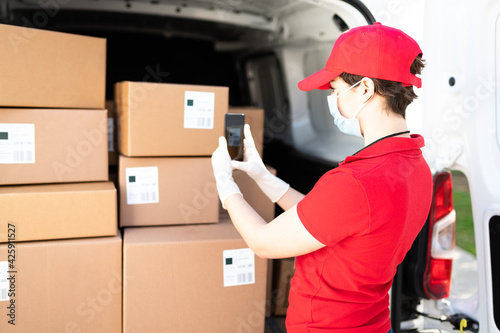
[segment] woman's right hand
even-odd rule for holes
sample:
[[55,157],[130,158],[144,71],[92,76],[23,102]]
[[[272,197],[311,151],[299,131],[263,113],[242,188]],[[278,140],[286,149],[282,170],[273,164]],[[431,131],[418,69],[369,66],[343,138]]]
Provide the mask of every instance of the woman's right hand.
[[256,148],[254,140],[249,125],[245,123],[244,128],[244,161],[232,161],[232,165],[234,169],[238,169],[243,171],[247,173],[250,177],[256,181],[261,178],[265,176],[269,172],[265,166]]

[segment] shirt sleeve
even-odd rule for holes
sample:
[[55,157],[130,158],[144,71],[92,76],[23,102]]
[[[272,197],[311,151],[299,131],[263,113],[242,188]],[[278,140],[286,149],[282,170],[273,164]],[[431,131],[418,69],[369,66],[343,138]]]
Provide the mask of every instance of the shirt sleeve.
[[310,232],[310,234],[323,244],[327,246],[332,246],[346,238],[352,236],[361,235],[368,232],[370,227],[370,212],[367,198],[364,189],[361,185],[350,173],[344,172],[334,172],[321,178],[311,191],[298,203],[297,208],[298,215],[305,228]]

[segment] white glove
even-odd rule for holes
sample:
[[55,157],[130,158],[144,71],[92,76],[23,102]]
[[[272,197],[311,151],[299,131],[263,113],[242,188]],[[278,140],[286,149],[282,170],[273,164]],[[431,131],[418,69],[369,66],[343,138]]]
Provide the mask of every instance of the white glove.
[[276,202],[286,193],[290,186],[290,185],[269,172],[265,166],[257,150],[250,130],[250,127],[247,123],[244,127],[244,145],[245,149],[244,154],[244,162],[236,161],[232,161],[233,168],[241,170],[247,173],[257,184],[260,188],[272,202]]
[[233,194],[242,194],[235,182],[232,176],[232,169],[231,160],[230,156],[228,152],[227,145],[225,137],[220,136],[219,141],[219,146],[214,152],[212,156],[211,160],[216,181],[217,190],[222,204],[223,208],[226,209],[224,203],[227,198],[228,197]]

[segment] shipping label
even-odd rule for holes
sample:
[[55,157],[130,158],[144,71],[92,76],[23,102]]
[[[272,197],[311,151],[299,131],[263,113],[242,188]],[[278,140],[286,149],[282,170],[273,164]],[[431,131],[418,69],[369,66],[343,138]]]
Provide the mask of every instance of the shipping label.
[[0,123],[0,164],[18,164],[35,163],[35,128],[34,124],[22,124]]
[[127,201],[127,205],[158,203],[159,201],[159,188],[158,167],[135,167],[133,168],[126,168],[126,179]]
[[0,302],[3,301],[8,301],[9,299],[8,292],[9,288],[8,273],[8,262],[6,261],[0,261]]
[[214,127],[215,93],[211,92],[185,91],[184,112],[184,128],[197,129],[213,129]]
[[236,286],[240,285],[253,284],[255,283],[255,256],[252,250],[248,248],[242,248],[244,249],[223,250],[223,273],[224,287]]

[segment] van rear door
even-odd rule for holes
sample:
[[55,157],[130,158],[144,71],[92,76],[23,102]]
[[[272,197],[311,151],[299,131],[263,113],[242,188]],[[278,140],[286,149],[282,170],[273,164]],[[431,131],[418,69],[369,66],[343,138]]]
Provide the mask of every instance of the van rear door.
[[499,98],[500,94],[498,83],[500,76],[500,3],[495,1],[482,0],[473,4],[465,1],[426,2],[422,34],[424,57],[427,61],[427,67],[424,72],[421,99],[422,127],[426,141],[425,156],[434,171],[449,169],[462,171],[468,179],[472,203],[477,261],[477,293],[464,297],[456,296],[450,300],[456,311],[464,312],[479,321],[480,330],[486,332],[500,332],[500,261],[497,257],[500,253],[500,112]]

